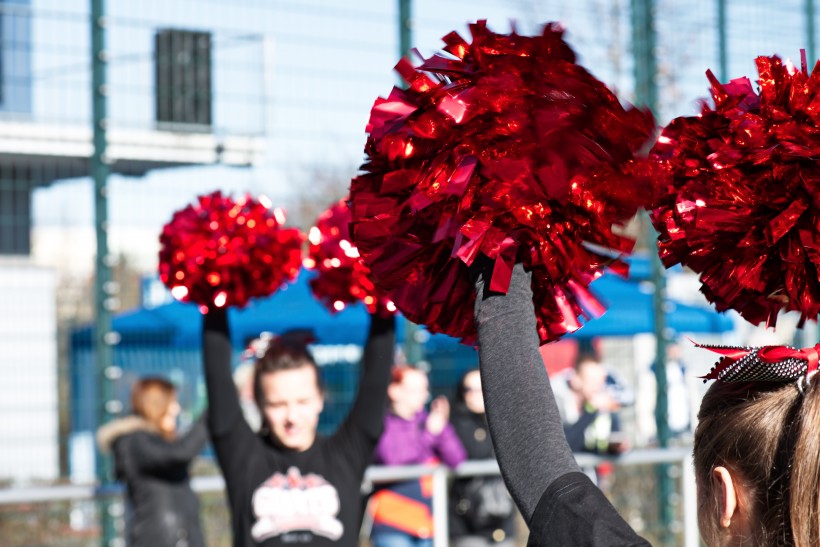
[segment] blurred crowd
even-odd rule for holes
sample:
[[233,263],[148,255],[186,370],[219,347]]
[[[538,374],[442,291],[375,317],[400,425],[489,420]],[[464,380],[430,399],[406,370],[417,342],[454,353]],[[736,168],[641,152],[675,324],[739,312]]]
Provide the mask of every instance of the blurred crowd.
[[[128,487],[127,536],[131,545],[204,545],[198,502],[190,486],[188,469],[207,441],[207,411],[182,435],[175,424],[180,410],[174,386],[162,377],[140,378],[132,388],[132,415],[106,424],[97,433],[101,449],[114,454],[116,477]],[[494,460],[494,451],[486,420],[479,368],[468,370],[451,390],[451,396],[432,397],[427,372],[421,367],[405,363],[400,351],[376,367],[390,370],[383,400],[374,392],[359,395],[385,403],[376,441],[364,464],[392,466],[442,464],[454,469],[467,460]],[[231,397],[235,394],[242,425],[265,444],[284,453],[309,453],[318,440],[317,426],[323,398],[320,370],[299,360],[309,359],[308,340],[294,340],[265,333],[249,342],[240,362],[232,371]],[[620,410],[635,403],[635,392],[594,351],[580,351],[573,366],[552,373],[551,382],[567,440],[572,452],[617,455],[630,449],[629,435],[624,431]],[[450,483],[448,526],[451,546],[515,546],[517,511],[500,475],[457,477]],[[432,507],[432,475],[418,479],[381,485],[368,495],[361,494],[363,524],[358,534],[369,537],[373,547],[431,546],[434,530]],[[677,436],[689,434],[689,405],[679,347],[670,344],[667,363],[670,429]],[[613,466],[605,464],[583,471],[606,491]],[[277,520],[271,537],[310,538],[293,534],[301,525]],[[266,374],[264,360],[274,347],[289,364],[273,363]],[[281,480],[293,490],[303,473],[295,473],[291,466]],[[359,498],[359,481],[354,480],[355,491],[346,495]],[[253,513],[261,494],[258,488],[253,495]],[[312,487],[305,480],[297,486],[305,491]],[[266,489],[269,497],[282,489]],[[339,429],[351,428],[349,419]],[[281,511],[282,501],[272,503]],[[336,500],[346,497],[337,491]]]

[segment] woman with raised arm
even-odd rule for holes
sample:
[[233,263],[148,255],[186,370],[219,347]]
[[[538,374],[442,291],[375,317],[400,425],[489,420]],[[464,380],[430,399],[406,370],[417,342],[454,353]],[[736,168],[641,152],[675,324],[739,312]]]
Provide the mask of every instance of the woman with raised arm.
[[256,435],[245,422],[231,375],[231,346],[226,309],[211,307],[204,318],[203,355],[210,410],[208,424],[219,464],[225,477],[236,546],[267,545],[357,545],[363,510],[361,491],[362,479],[382,430],[387,386],[389,381],[395,342],[395,318],[373,314],[363,359],[363,369],[357,398],[350,413],[334,435],[327,437],[317,435],[319,417],[323,407],[323,390],[317,365],[304,344],[274,337],[257,358],[254,374],[254,395],[262,417],[262,428]]

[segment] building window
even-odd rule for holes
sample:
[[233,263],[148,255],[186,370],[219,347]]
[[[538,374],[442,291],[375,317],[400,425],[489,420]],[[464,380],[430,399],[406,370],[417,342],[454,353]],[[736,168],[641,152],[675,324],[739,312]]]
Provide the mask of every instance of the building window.
[[19,180],[4,178],[0,178],[0,255],[30,255],[31,243],[31,194],[30,185],[27,180]]
[[209,131],[212,121],[212,73],[211,34],[204,32],[170,29],[162,29],[157,32],[155,41],[156,120],[160,129],[180,131]]

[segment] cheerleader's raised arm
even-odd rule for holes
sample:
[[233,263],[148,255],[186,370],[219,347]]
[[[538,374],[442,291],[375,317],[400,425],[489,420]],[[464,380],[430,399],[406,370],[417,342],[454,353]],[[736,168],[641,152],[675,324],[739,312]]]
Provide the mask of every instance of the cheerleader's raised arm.
[[530,275],[517,263],[506,295],[485,291],[483,276],[477,282],[475,312],[482,382],[488,421],[496,454],[505,482],[530,528],[530,545],[647,545],[620,516],[600,491],[578,467],[565,438],[560,417],[540,352],[533,305]]

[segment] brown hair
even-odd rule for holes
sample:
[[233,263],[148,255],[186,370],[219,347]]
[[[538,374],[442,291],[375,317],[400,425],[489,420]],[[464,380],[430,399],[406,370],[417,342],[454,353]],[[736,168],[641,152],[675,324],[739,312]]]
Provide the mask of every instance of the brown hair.
[[[162,377],[147,377],[136,381],[133,386],[131,395],[132,413],[143,418],[161,431],[161,421],[176,397],[176,389],[172,383]],[[164,435],[172,435],[167,431]]]
[[316,363],[305,344],[285,338],[273,338],[262,356],[255,361],[253,381],[254,398],[258,409],[262,412],[265,403],[261,383],[261,378],[264,374],[268,374],[286,370],[292,370],[310,366],[314,370],[318,389],[322,393],[324,388],[320,372]]
[[581,351],[577,356],[574,363],[574,369],[577,373],[583,367],[581,366],[589,363],[597,365],[603,366],[600,359],[597,354],[587,351]]
[[820,389],[815,381],[810,382],[802,396],[795,383],[725,383],[717,381],[707,391],[700,408],[694,442],[694,465],[699,488],[699,500],[712,518],[702,523],[704,539],[716,538],[719,532],[717,520],[717,493],[712,491],[711,473],[717,465],[726,467],[742,488],[741,503],[744,499],[750,509],[750,522],[756,526],[752,543],[756,545],[809,547],[820,543]]

